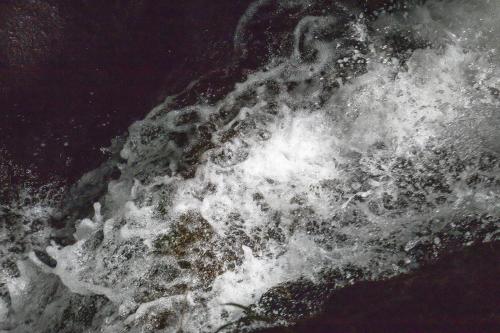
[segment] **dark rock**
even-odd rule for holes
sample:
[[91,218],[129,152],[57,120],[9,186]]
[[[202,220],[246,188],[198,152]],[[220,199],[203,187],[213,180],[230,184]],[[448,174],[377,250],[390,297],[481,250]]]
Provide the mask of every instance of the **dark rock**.
[[[497,332],[500,325],[500,285],[497,280],[500,275],[499,257],[500,251],[500,241],[488,244],[480,244],[449,255],[413,273],[382,281],[360,282],[337,291],[325,303],[325,307],[321,314],[304,320],[289,328],[277,328],[257,331],[264,333],[300,332],[317,333],[387,332]],[[300,296],[300,291],[295,294]]]
[[55,268],[57,265],[57,261],[50,256],[44,251],[36,250],[34,250],[34,252],[37,258],[43,263],[52,268]]
[[331,292],[333,286],[328,286],[321,284],[316,284],[306,279],[302,279],[294,282],[287,282],[272,288],[263,295],[259,301],[258,307],[263,314],[268,317],[295,321],[307,317],[311,316],[319,311]]

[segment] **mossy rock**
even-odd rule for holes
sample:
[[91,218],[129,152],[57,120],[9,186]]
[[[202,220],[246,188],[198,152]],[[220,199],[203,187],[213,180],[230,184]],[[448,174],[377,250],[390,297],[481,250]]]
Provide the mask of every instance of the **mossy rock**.
[[170,233],[161,236],[155,240],[154,245],[155,251],[162,254],[174,255],[177,257],[181,257],[187,255],[192,249],[194,244],[198,242],[209,242],[214,235],[212,228],[208,222],[199,214],[190,212],[182,215],[173,227]]
[[334,289],[329,286],[321,284],[316,284],[309,280],[305,279],[300,279],[296,281],[283,283],[268,290],[260,299],[258,305],[262,314],[270,318],[276,318],[276,320],[290,320],[295,321],[312,315],[320,311],[324,300],[328,298]]

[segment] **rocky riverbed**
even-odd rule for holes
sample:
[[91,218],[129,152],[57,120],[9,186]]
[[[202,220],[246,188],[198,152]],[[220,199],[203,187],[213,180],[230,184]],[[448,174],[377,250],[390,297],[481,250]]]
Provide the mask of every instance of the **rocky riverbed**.
[[[346,1],[276,1],[259,1],[216,9],[243,13],[206,39],[222,43],[208,49],[215,59],[197,63],[194,58],[203,56],[204,45],[192,55],[159,57],[144,50],[147,60],[163,64],[147,68],[165,70],[169,65],[168,89],[175,89],[174,79],[195,63],[176,84],[187,87],[168,97],[98,154],[94,151],[126,122],[139,117],[141,107],[132,105],[134,85],[116,85],[122,73],[101,84],[102,101],[127,106],[120,121],[107,129],[87,125],[78,151],[82,163],[61,165],[62,151],[71,145],[64,135],[82,136],[62,125],[68,118],[35,127],[34,120],[49,116],[43,111],[26,122],[16,120],[1,128],[7,134],[1,168],[2,191],[1,222],[0,329],[9,332],[250,332],[264,329],[310,331],[494,331],[498,326],[498,305],[495,298],[498,253],[500,177],[498,16],[500,5],[493,0],[400,2],[368,7]],[[35,1],[26,5],[10,4],[12,37],[7,48],[7,69],[20,71],[19,91],[28,91],[45,75],[25,69],[61,64],[59,53],[74,44],[62,37],[81,15],[60,3]],[[116,60],[121,50],[126,50],[128,70],[144,52],[124,46],[146,37],[133,35],[109,48],[99,43],[107,38],[88,33],[89,43],[98,49],[80,57]],[[64,147],[42,153],[49,143],[44,135],[36,149],[21,143],[35,139],[15,133],[24,126],[47,132]],[[130,2],[117,17],[129,22],[153,15],[147,1]],[[117,20],[112,29],[85,19],[83,31],[114,33],[127,25]],[[27,26],[44,30],[36,39],[37,53],[25,48]],[[110,8],[81,3],[86,12],[102,15]],[[69,186],[79,171],[103,163]],[[195,3],[172,9],[198,11],[201,4]],[[159,89],[161,76],[140,89]],[[57,84],[48,86],[50,102],[59,91]],[[79,101],[69,114],[78,117],[83,107]],[[229,46],[224,36],[234,24]],[[105,110],[109,104],[100,104],[88,110]],[[82,118],[101,122],[101,114]],[[144,104],[147,95],[139,92],[137,101]],[[117,95],[105,95],[107,88],[117,89]],[[12,99],[6,99],[6,106],[20,105]],[[48,161],[57,162],[51,175]],[[12,109],[5,116],[18,119]],[[66,104],[79,99],[69,95]]]

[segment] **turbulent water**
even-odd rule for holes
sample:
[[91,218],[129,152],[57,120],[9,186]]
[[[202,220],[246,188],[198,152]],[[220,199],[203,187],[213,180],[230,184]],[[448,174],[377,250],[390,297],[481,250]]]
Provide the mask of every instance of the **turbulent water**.
[[[477,243],[499,239],[500,200],[500,20],[500,0],[433,1],[389,7],[370,16],[340,3],[283,0],[255,2],[240,21],[235,37],[236,52],[251,55],[251,26],[265,15],[294,18],[298,22],[292,30],[281,33],[278,43],[289,46],[286,53],[269,48],[269,63],[235,84],[234,89],[215,103],[200,95],[196,104],[180,107],[176,96],[169,97],[143,120],[131,125],[128,136],[111,148],[117,155],[100,168],[86,175],[64,199],[64,208],[55,205],[48,195],[5,205],[1,230],[0,331],[9,332],[210,332],[233,321],[226,329],[250,330],[262,326],[283,324],[312,314],[321,307],[321,300],[336,289],[363,280],[378,280],[408,272],[441,255]],[[282,301],[288,289],[303,288],[301,300]],[[56,230],[54,221],[64,221],[66,228]],[[97,198],[93,206],[84,204],[90,198]],[[108,177],[116,167],[120,174]],[[250,320],[237,320],[250,313]]]

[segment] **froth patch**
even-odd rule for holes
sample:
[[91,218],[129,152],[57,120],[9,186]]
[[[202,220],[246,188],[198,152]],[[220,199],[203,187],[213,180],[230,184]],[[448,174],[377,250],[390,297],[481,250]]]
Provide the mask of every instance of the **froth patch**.
[[282,119],[278,120],[269,130],[272,134],[270,139],[261,143],[257,143],[250,149],[248,158],[237,168],[249,178],[261,181],[268,179],[280,182],[316,183],[318,180],[335,178],[335,137],[330,128],[326,123],[326,119],[320,115],[303,113],[293,114],[286,112]]

